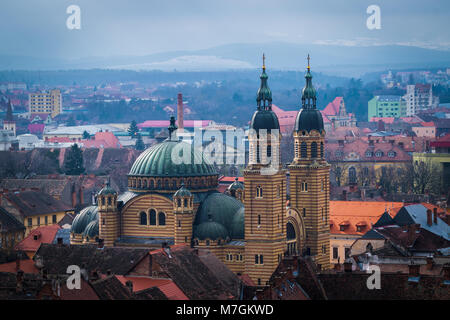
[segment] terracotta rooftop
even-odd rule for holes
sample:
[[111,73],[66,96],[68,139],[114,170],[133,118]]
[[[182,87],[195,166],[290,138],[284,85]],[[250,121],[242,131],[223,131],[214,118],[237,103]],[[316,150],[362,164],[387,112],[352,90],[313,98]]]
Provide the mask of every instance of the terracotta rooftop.
[[49,244],[53,242],[58,231],[61,227],[56,224],[55,225],[43,226],[37,228],[33,230],[20,242],[15,246],[16,251],[17,250],[29,251],[33,252],[37,251],[41,244]]

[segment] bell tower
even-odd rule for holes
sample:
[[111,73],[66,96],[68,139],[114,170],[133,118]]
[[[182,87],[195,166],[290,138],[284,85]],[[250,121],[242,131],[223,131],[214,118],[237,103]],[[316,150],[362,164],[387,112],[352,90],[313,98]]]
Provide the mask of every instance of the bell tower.
[[13,131],[15,137],[16,135],[16,124],[13,117],[12,109],[12,105],[10,100],[9,99],[8,104],[7,111],[5,117],[3,121],[3,128],[4,130]]
[[313,86],[308,54],[308,64],[305,76],[306,83],[302,93],[302,108],[297,116],[293,133],[294,139],[294,161],[289,165],[290,177],[290,204],[299,211],[303,218],[305,224],[306,240],[304,254],[314,257],[315,261],[321,268],[326,269],[330,267],[330,243],[329,214],[329,176],[330,166],[324,158],[324,152],[325,132],[321,112],[316,109],[316,92]]
[[193,200],[193,195],[189,190],[185,188],[184,183],[182,183],[181,188],[174,193],[173,200],[173,210],[175,218],[174,231],[174,240],[175,244],[185,243],[190,244],[191,242],[193,231],[193,221],[194,217]]
[[280,161],[280,145],[281,137],[277,115],[272,110],[272,95],[267,83],[267,77],[265,65],[265,57],[263,54],[263,63],[260,88],[257,93],[257,108],[251,120],[249,135],[249,163],[244,172],[244,189],[245,223],[245,272],[258,286],[265,286],[281,260],[286,245],[285,212],[284,204],[286,192],[285,170],[282,169]]
[[114,246],[114,242],[119,236],[119,221],[117,206],[117,192],[110,186],[110,182],[108,181],[105,187],[101,189],[97,196],[99,217],[99,238],[104,240],[104,246]]

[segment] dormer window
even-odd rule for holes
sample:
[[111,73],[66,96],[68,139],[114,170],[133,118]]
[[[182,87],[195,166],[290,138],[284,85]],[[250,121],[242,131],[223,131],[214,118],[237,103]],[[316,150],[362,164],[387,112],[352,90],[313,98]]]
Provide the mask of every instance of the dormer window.
[[366,157],[370,158],[370,157],[374,156],[373,155],[372,151],[366,151],[365,156],[366,154]]
[[378,157],[382,157],[383,156],[383,152],[381,151],[376,151],[375,156]]
[[394,151],[389,151],[388,153],[388,157],[391,157],[392,158],[396,156],[396,152]]

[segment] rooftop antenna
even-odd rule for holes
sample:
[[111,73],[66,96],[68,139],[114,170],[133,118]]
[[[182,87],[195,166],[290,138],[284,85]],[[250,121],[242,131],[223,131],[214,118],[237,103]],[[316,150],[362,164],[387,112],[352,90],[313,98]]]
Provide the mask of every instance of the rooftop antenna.
[[307,69],[310,70],[310,56],[308,52],[307,61],[308,59],[308,64]]

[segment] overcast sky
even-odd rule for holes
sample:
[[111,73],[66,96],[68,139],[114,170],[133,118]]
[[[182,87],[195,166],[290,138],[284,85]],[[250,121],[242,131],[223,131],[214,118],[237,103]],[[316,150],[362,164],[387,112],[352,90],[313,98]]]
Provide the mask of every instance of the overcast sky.
[[[450,1],[442,0],[270,0],[73,0],[0,0],[0,54],[11,54],[44,57],[66,57],[75,58],[91,56],[142,55],[165,51],[202,49],[224,44],[281,41],[300,43],[338,43],[346,45],[395,44],[405,44],[450,49]],[[381,30],[368,30],[366,26],[367,6],[377,4],[381,9]],[[67,7],[74,4],[81,8],[81,30],[70,30],[66,27]]]

